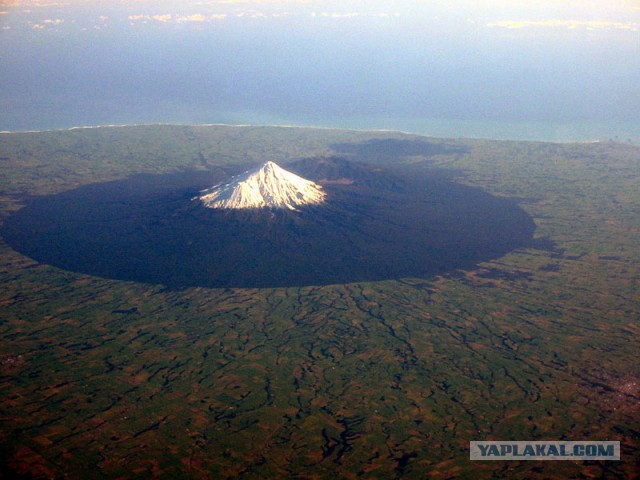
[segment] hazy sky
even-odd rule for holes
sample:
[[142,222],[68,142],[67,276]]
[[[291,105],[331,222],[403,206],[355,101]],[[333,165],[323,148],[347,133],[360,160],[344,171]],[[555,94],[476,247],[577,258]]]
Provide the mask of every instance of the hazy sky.
[[202,27],[213,22],[228,21],[238,18],[259,19],[295,17],[299,23],[306,17],[328,20],[363,18],[396,18],[400,24],[418,21],[426,25],[446,24],[458,31],[464,30],[464,23],[475,24],[481,27],[519,29],[523,28],[624,30],[637,32],[640,24],[640,3],[636,0],[487,0],[440,1],[420,0],[391,1],[375,0],[346,1],[340,0],[131,0],[1,0],[0,4],[1,24],[4,30],[27,27],[36,30],[48,29],[95,28],[100,29],[125,24],[132,26],[157,23],[169,25],[190,24]]
[[640,2],[623,0],[439,1],[189,0],[93,0],[0,0],[0,103],[5,112],[0,128],[42,127],[57,117],[59,123],[139,121],[182,121],[215,120],[223,111],[291,118],[343,116],[347,115],[513,121],[637,121],[640,108]]

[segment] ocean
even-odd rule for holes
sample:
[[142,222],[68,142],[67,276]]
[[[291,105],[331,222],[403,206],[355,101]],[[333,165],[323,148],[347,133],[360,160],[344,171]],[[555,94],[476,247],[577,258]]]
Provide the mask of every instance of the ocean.
[[269,19],[261,23],[238,18],[197,28],[178,23],[158,22],[122,22],[107,28],[81,29],[59,19],[39,24],[19,23],[19,14],[4,16],[6,24],[0,32],[0,131],[61,129],[89,125],[168,123],[189,124],[216,123],[260,125],[292,125],[358,129],[391,129],[441,137],[465,137],[566,142],[613,140],[640,144],[640,46],[636,32],[575,29],[560,32],[500,30],[466,22],[357,17],[319,24],[316,18]]

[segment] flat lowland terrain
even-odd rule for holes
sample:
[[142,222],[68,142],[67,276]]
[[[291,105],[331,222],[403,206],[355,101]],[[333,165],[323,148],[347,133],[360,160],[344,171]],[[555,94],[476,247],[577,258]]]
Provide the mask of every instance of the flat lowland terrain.
[[[287,288],[227,288],[179,287],[105,278],[40,263],[0,241],[0,446],[0,476],[21,475],[25,478],[379,478],[634,478],[640,458],[640,371],[637,360],[640,325],[640,148],[616,143],[568,144],[434,139],[402,134],[275,127],[175,126],[139,126],[0,135],[0,221],[9,223],[14,213],[41,197],[147,174],[237,172],[271,159],[284,165],[313,158],[341,158],[383,169],[388,167],[432,174],[516,203],[536,223],[532,241],[498,257],[434,276]],[[470,440],[552,440],[619,440],[622,444],[622,462],[470,462]],[[350,180],[339,177],[330,181],[346,187]]]

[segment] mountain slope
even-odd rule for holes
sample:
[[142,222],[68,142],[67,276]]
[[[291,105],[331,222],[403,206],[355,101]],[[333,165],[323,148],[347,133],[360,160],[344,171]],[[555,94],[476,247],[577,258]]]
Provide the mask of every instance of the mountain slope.
[[216,185],[208,189],[202,190],[197,198],[208,208],[230,209],[278,208],[293,210],[305,205],[322,203],[326,197],[320,186],[314,183],[285,170],[273,162],[269,161],[259,167],[248,171],[225,184]]

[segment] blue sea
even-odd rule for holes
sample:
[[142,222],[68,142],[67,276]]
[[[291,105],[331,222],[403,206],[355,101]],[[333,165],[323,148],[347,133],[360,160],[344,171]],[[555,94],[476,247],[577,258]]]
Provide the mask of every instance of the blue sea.
[[553,141],[583,141],[610,140],[640,143],[640,43],[635,32],[613,32],[580,30],[556,32],[518,32],[460,23],[424,23],[384,18],[350,18],[330,23],[296,19],[253,22],[237,19],[195,29],[176,22],[171,28],[165,22],[121,23],[98,29],[78,29],[69,21],[50,20],[37,29],[20,26],[17,15],[4,15],[6,25],[0,33],[0,131],[59,129],[89,125],[165,123],[195,124],[206,123],[297,125],[360,129],[391,129],[434,136]]

